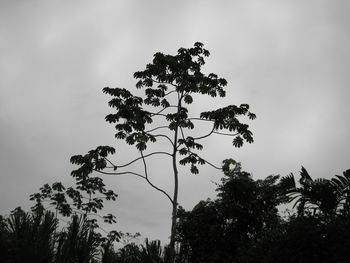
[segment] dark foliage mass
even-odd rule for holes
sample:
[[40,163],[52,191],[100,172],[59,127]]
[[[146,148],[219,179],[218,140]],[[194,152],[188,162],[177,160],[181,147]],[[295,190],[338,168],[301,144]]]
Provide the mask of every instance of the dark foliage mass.
[[[300,174],[299,186],[297,186],[292,174],[284,177],[270,176],[262,180],[253,180],[249,173],[242,171],[240,164],[235,164],[233,169],[226,170],[225,175],[217,189],[218,193],[216,200],[201,201],[190,211],[181,210],[178,220],[179,232],[177,241],[179,245],[178,262],[296,262],[348,262],[350,254],[348,249],[350,242],[349,192],[350,188],[350,170],[345,171],[342,176],[337,175],[331,179],[319,179],[313,180],[304,167]],[[281,217],[278,208],[283,206],[296,207],[296,212],[290,211],[288,217]]]
[[[230,160],[223,165],[225,173],[221,183],[217,185],[217,199],[201,201],[189,212],[180,207],[177,219],[178,232],[176,238],[176,263],[224,262],[251,263],[285,262],[289,263],[306,262],[349,262],[350,230],[349,202],[350,198],[350,169],[330,179],[319,179],[313,180],[306,170],[302,167],[299,183],[296,183],[292,174],[284,177],[270,176],[262,180],[254,180],[249,173],[242,170],[241,165]],[[0,217],[0,248],[1,262],[7,263],[28,262],[66,263],[71,262],[87,263],[91,262],[116,263],[170,263],[168,246],[162,247],[160,242],[147,240],[141,245],[136,242],[137,236],[113,231],[104,237],[99,230],[98,224],[83,212],[71,214],[65,227],[59,227],[56,211],[63,216],[64,212],[59,210],[55,202],[56,209],[37,209],[38,203],[29,214],[19,208],[14,209],[8,217]],[[292,207],[287,216],[282,217],[278,210],[282,204]],[[115,248],[116,241],[124,245],[118,249]]]

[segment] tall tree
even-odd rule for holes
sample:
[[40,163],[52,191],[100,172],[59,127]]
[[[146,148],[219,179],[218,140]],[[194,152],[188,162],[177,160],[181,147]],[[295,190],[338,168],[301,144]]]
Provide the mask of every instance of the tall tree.
[[[94,171],[104,174],[115,175],[132,174],[146,180],[150,186],[164,194],[171,204],[172,208],[171,233],[169,249],[170,257],[174,258],[174,253],[176,229],[176,220],[178,205],[179,172],[178,165],[189,165],[191,174],[199,174],[198,165],[209,164],[216,168],[221,169],[201,157],[197,151],[204,149],[201,140],[215,134],[233,136],[233,146],[241,147],[245,141],[249,143],[253,143],[253,137],[248,125],[241,122],[238,116],[247,116],[251,119],[257,117],[249,109],[249,105],[243,103],[239,106],[231,105],[211,111],[202,112],[199,116],[190,115],[188,106],[194,102],[194,94],[225,97],[224,87],[228,84],[226,80],[213,73],[206,75],[201,70],[205,62],[204,58],[209,56],[209,51],[203,48],[203,44],[196,42],[192,48],[180,48],[176,55],[166,55],[162,53],[155,53],[152,63],[148,64],[145,70],[136,72],[134,76],[138,81],[135,87],[144,89],[144,97],[134,96],[128,89],[105,87],[102,92],[113,96],[108,105],[117,111],[106,116],[106,121],[114,124],[117,131],[115,138],[124,140],[131,145],[135,145],[140,155],[126,164],[118,164],[110,160],[106,154],[114,154],[116,149],[106,146],[102,146],[86,155],[73,156],[71,162],[82,165],[87,165],[89,173]],[[174,184],[173,193],[169,193],[155,185],[149,180],[147,163],[150,156],[163,155],[169,156],[173,171]],[[158,139],[167,141],[170,145],[164,151],[146,152],[149,143],[156,143]],[[128,166],[137,161],[143,162],[144,173],[126,170]],[[198,126],[199,121],[207,124],[208,131],[203,133],[203,126]]]

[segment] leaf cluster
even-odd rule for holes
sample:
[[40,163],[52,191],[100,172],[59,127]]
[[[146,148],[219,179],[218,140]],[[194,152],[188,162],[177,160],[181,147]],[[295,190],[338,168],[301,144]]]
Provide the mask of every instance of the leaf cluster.
[[[62,183],[58,182],[51,184],[53,185],[46,184],[40,188],[40,191],[31,195],[29,198],[37,203],[32,207],[32,211],[39,210],[43,210],[43,202],[47,202],[58,212],[63,216],[71,216],[73,212],[80,212],[86,215],[92,213],[96,213],[102,209],[104,200],[116,200],[117,195],[111,189],[106,189],[105,185],[101,177],[90,176],[95,171],[103,170],[107,164],[106,157],[110,154],[115,154],[115,149],[108,146],[100,146],[85,155],[76,155],[71,157],[71,163],[79,165],[81,166],[77,169],[72,171],[71,175],[75,178],[76,187],[71,187],[65,188]],[[115,216],[109,214],[104,217],[104,221],[108,223],[116,223]]]
[[193,93],[197,93],[206,94],[214,97],[218,95],[222,97],[226,95],[223,87],[227,85],[227,81],[223,78],[219,78],[216,74],[212,73],[207,76],[201,72],[201,68],[205,63],[204,58],[210,55],[209,51],[203,48],[203,43],[196,42],[193,48],[186,49],[182,48],[179,49],[176,55],[166,55],[159,52],[154,55],[153,62],[147,65],[145,71],[139,71],[134,74],[134,77],[139,80],[136,85],[137,88],[147,87],[148,88],[158,83],[163,85],[158,86],[158,93],[152,92],[146,93],[147,100],[151,101],[156,100],[165,96],[166,86],[163,84],[168,84],[176,86],[176,91],[186,95],[185,100],[186,104],[191,104],[193,100],[190,94]]

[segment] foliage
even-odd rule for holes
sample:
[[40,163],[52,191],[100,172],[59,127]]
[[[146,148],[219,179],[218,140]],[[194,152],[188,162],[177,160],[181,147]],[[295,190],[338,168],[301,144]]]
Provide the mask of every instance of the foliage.
[[263,237],[255,242],[252,246],[243,248],[237,262],[252,263],[262,263],[277,262],[296,263],[300,262],[321,263],[344,262],[348,262],[350,254],[348,249],[350,244],[350,230],[349,232],[350,222],[349,217],[338,216],[327,222],[318,216],[313,216],[309,215],[301,217],[295,216],[289,218],[289,220],[275,226],[269,231],[264,233]]
[[208,200],[199,202],[192,210],[187,212],[183,210],[179,213],[179,231],[178,240],[181,246],[180,251],[181,262],[215,262],[232,262],[239,247],[249,244],[260,237],[263,232],[271,228],[280,220],[276,206],[283,202],[281,188],[278,182],[278,176],[270,176],[263,180],[254,181],[249,173],[242,171],[240,163],[237,163],[232,160],[226,160],[224,163],[225,176],[217,187],[218,197],[215,201]]
[[339,213],[348,213],[350,201],[350,170],[345,171],[342,176],[337,175],[331,179],[318,178],[314,181],[303,166],[300,173],[300,181],[299,179],[300,187],[296,186],[294,176],[292,173],[288,178],[291,187],[289,188],[288,195],[291,202],[295,200],[294,207],[296,207],[300,216],[306,213],[319,213],[330,216]]
[[[114,262],[114,253],[113,243],[119,240],[119,233],[113,231],[104,238],[100,233],[96,231],[96,225],[82,215],[72,215],[66,227],[60,230],[54,213],[46,210],[36,211],[29,213],[24,212],[20,207],[13,210],[8,218],[0,217],[0,246],[1,262],[8,263],[36,262],[49,263],[68,263],[72,262],[81,263],[85,263],[100,262],[98,258],[103,258],[105,263],[109,263]],[[109,252],[109,257],[105,255]]]
[[1,253],[3,262],[9,262],[13,263],[20,262],[52,262],[54,255],[54,242],[53,235],[57,226],[57,222],[52,212],[47,211],[40,213],[35,213],[29,214],[25,212],[20,208],[16,208],[8,218],[1,218],[1,235],[0,233],[1,241]]
[[[313,180],[304,167],[301,172],[300,187],[296,186],[293,175],[284,177],[270,176],[262,180],[253,180],[250,174],[241,170],[240,164],[230,160],[225,160],[224,165],[225,176],[217,188],[217,199],[199,202],[191,211],[180,210],[178,217],[178,233],[177,240],[181,246],[178,252],[178,262],[240,262],[244,263],[275,262],[347,262],[350,255],[348,248],[350,240],[349,222],[350,224],[349,210],[347,204],[349,170],[344,172],[342,176],[336,176],[330,180],[322,179]],[[294,204],[297,199],[297,212],[284,219],[280,217],[277,209],[280,204],[287,203]]]
[[[294,176],[269,176],[262,180],[254,180],[250,174],[242,170],[241,165],[232,160],[225,160],[223,166],[225,176],[217,187],[217,199],[201,201],[189,212],[180,207],[177,218],[177,247],[176,262],[181,263],[204,262],[208,263],[217,262],[255,263],[282,262],[290,263],[305,262],[347,262],[350,255],[350,222],[348,202],[348,186],[349,170],[330,179],[319,179],[313,180],[303,167],[301,173],[300,186],[295,185]],[[44,206],[36,205],[30,213],[25,212],[20,208],[15,208],[8,217],[0,217],[0,246],[1,262],[7,263],[26,262],[66,263],[71,262],[91,263],[95,262],[112,263],[166,263],[171,262],[169,247],[162,247],[159,241],[146,241],[138,246],[134,241],[139,235],[124,234],[113,231],[104,238],[97,230],[96,221],[89,219],[85,213],[71,215],[68,224],[59,230],[55,211],[59,212],[56,202],[54,211],[45,210]],[[280,217],[277,208],[282,203],[296,204],[296,212],[284,218]],[[53,198],[49,203],[64,199],[57,199],[56,191],[64,192],[63,188],[56,185],[54,190],[44,186],[41,193],[46,193]],[[330,184],[335,189],[332,193],[336,196],[336,202],[327,202]],[[113,242],[123,240],[124,246],[118,249],[114,247]],[[299,199],[306,200],[300,208]],[[332,208],[324,203],[334,204]],[[325,187],[319,184],[329,184]],[[45,199],[39,199],[44,203]]]
[[[32,213],[26,213],[19,208],[13,211],[8,219],[2,219],[0,226],[0,248],[4,248],[4,255],[8,255],[8,262],[23,262],[31,256],[29,262],[47,262],[62,263],[75,262],[80,263],[96,262],[100,258],[106,263],[114,261],[114,242],[119,240],[120,232],[112,231],[104,237],[98,232],[99,226],[99,220],[95,218],[102,218],[107,223],[116,223],[115,215],[109,214],[102,216],[98,213],[103,209],[104,200],[115,200],[117,196],[112,190],[106,189],[102,179],[90,175],[92,171],[88,163],[100,161],[99,157],[108,155],[109,148],[100,147],[90,152],[87,156],[76,159],[72,158],[72,162],[81,164],[80,168],[71,173],[75,180],[75,186],[66,188],[62,183],[56,182],[51,185],[47,184],[41,187],[39,192],[32,194],[29,198],[36,203],[31,209]],[[58,222],[62,216],[71,218],[66,228],[58,229]]]

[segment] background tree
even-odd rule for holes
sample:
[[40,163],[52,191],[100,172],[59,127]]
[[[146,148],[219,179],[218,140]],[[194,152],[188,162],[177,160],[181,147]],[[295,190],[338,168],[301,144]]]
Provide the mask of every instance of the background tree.
[[295,201],[293,207],[296,207],[299,215],[320,213],[324,215],[334,215],[338,213],[348,213],[350,201],[350,170],[344,171],[342,175],[336,175],[332,179],[318,178],[314,180],[309,174],[306,169],[302,166],[300,173],[299,186],[297,186],[293,173],[283,179],[286,185],[289,185],[289,189],[288,193],[290,201],[291,202]]
[[7,263],[34,262],[44,263],[49,262],[53,262],[54,256],[54,233],[57,226],[57,222],[53,213],[49,211],[39,211],[31,214],[25,212],[19,207],[12,211],[8,218],[0,218],[0,245],[1,262]]
[[263,180],[254,180],[249,173],[242,170],[240,163],[236,163],[232,160],[226,160],[224,164],[224,171],[225,175],[222,180],[217,189],[218,194],[216,199],[199,202],[191,211],[187,211],[180,209],[178,215],[178,230],[177,239],[180,245],[180,249],[178,257],[180,262],[206,263],[223,262],[235,262],[238,253],[246,247],[250,246],[261,237],[263,233],[273,228],[281,219],[278,213],[277,206],[287,200],[284,194],[284,185],[280,183],[278,176],[270,176]]
[[[243,104],[239,106],[231,105],[211,111],[202,112],[199,116],[191,116],[188,106],[193,103],[195,94],[225,97],[224,87],[228,84],[226,80],[213,73],[206,75],[201,70],[205,63],[204,58],[209,56],[209,51],[203,48],[203,44],[196,42],[193,48],[180,48],[176,55],[167,55],[160,53],[155,54],[152,63],[148,64],[145,70],[136,72],[134,76],[138,81],[135,87],[144,89],[145,93],[143,98],[134,95],[127,89],[105,87],[102,91],[114,97],[109,102],[109,106],[117,111],[106,116],[106,120],[110,123],[114,123],[117,131],[115,137],[126,141],[127,144],[135,145],[141,155],[126,164],[117,164],[95,150],[96,156],[89,155],[72,157],[72,163],[81,164],[84,157],[89,160],[88,166],[93,171],[105,174],[113,175],[132,174],[144,179],[155,189],[163,193],[169,200],[172,206],[172,220],[169,252],[172,258],[174,254],[178,200],[178,188],[179,172],[178,165],[189,165],[191,174],[199,174],[198,166],[207,163],[216,168],[221,169],[203,158],[198,154],[198,150],[202,150],[203,146],[199,141],[214,134],[219,134],[233,136],[233,146],[241,147],[244,141],[253,143],[253,137],[248,125],[242,123],[237,117],[246,115],[251,119],[255,119],[255,114],[251,113],[247,104]],[[174,189],[172,195],[158,187],[151,182],[148,175],[147,162],[148,158],[157,155],[165,155],[170,157],[169,163],[173,167]],[[155,143],[159,138],[169,142],[169,147],[163,151],[146,152],[149,143]],[[144,168],[143,173],[122,169],[137,161],[142,161]],[[196,130],[197,122],[204,122],[208,124],[208,131],[203,134],[203,128]],[[109,153],[114,153],[116,150],[109,148]],[[101,150],[107,149],[100,146]]]

